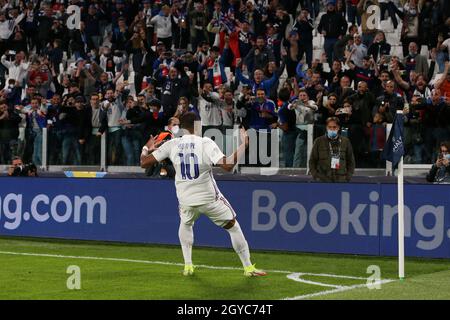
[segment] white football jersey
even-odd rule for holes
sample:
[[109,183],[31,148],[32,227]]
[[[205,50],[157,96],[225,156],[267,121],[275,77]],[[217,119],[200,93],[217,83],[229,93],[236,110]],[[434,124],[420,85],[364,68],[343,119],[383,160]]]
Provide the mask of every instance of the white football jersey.
[[201,137],[189,134],[168,141],[152,153],[157,161],[161,161],[168,158],[172,161],[176,172],[175,179],[175,183],[177,195],[180,205],[185,206],[197,206],[213,202],[221,195],[217,187],[212,171],[212,167],[225,156],[214,141],[207,137]]

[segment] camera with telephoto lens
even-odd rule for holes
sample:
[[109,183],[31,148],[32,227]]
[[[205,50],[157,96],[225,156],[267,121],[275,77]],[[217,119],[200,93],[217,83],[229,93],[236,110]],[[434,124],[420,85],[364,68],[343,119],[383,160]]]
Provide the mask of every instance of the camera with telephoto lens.
[[35,164],[31,163],[30,164],[22,165],[15,167],[11,176],[20,177],[24,177],[37,176],[37,168]]

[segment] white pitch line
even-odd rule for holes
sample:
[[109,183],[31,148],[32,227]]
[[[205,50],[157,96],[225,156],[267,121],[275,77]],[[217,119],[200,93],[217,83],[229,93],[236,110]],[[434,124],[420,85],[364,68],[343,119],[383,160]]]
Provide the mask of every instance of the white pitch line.
[[[343,286],[333,289],[309,294],[292,297],[290,297],[282,299],[283,300],[301,300],[308,299],[314,297],[332,294],[335,293],[347,291],[359,288],[362,288],[367,287],[367,284],[359,284],[357,285],[347,286]],[[387,280],[382,280],[372,283],[372,285],[383,284],[389,283],[394,281],[396,280],[389,279],[385,279]]]
[[[184,264],[180,263],[163,261],[141,260],[133,259],[117,258],[103,257],[83,256],[61,255],[56,254],[34,253],[20,252],[0,251],[0,254],[9,255],[29,256],[71,259],[99,260],[104,261],[126,262],[137,263],[161,265],[184,266]],[[363,277],[359,277],[343,275],[337,275],[322,273],[296,273],[292,271],[282,270],[264,270],[270,273],[279,273],[288,274],[287,278],[296,281],[296,280],[292,278],[292,274],[299,275],[309,275],[314,276],[338,278],[362,280],[367,280]],[[302,295],[289,298],[284,298],[281,300],[297,300],[339,292],[350,290],[366,286],[366,284],[361,285],[345,286],[339,287],[335,289],[323,291],[311,294]],[[196,267],[201,268],[219,270],[242,270],[242,268],[234,267],[215,266],[207,265],[196,265]],[[379,282],[381,284],[395,281],[390,279],[386,279]],[[325,284],[317,282],[311,282],[310,284],[321,286]],[[331,286],[330,284],[325,286]]]

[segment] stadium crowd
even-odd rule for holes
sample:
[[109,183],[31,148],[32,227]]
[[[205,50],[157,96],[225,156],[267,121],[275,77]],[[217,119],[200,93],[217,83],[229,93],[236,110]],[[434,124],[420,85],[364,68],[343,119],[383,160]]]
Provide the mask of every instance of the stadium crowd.
[[[386,138],[386,124],[392,122],[397,110],[403,110],[407,150],[406,163],[433,163],[441,142],[450,140],[450,34],[449,1],[445,0],[206,0],[18,1],[0,1],[0,163],[8,163],[18,155],[26,163],[41,164],[43,128],[48,128],[48,163],[66,165],[99,164],[101,135],[106,135],[109,165],[138,165],[141,148],[149,137],[165,130],[177,134],[176,118],[188,111],[197,112],[204,132],[212,128],[224,131],[236,124],[261,132],[280,129],[284,167],[306,167],[306,125],[315,124],[315,136],[323,135],[327,117],[336,116],[341,121],[341,135],[349,137],[358,167],[382,167],[380,156]],[[81,19],[74,29],[69,28],[67,21],[74,18],[66,12],[69,4],[81,7]],[[373,24],[372,5],[378,5],[381,23]],[[390,21],[392,40],[378,27]]]

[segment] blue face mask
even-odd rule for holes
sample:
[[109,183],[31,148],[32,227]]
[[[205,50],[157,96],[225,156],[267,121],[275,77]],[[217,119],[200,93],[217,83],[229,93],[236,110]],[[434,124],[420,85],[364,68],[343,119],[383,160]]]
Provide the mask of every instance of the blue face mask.
[[327,130],[327,134],[328,138],[333,139],[335,139],[337,137],[338,133],[338,131],[336,130]]
[[444,157],[445,159],[450,160],[450,154],[445,154]]

